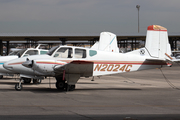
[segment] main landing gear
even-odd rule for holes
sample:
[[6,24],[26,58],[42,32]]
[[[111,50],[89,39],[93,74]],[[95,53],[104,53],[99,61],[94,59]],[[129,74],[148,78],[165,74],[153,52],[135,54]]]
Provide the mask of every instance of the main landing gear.
[[71,91],[75,90],[75,85],[67,85],[69,84],[65,83],[65,80],[57,80],[56,84],[56,88],[59,90],[63,91],[63,90],[67,91]]
[[56,88],[59,90],[63,91],[63,90],[67,91],[71,91],[75,90],[75,85],[69,85],[65,79],[64,77],[64,80],[62,76],[58,76],[57,78],[56,76],[56,82],[57,80],[56,84]]

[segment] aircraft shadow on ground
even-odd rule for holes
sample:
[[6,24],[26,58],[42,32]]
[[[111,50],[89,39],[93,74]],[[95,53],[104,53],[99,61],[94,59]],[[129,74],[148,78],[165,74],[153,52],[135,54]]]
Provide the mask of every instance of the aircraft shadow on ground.
[[73,91],[64,91],[66,90],[62,91],[58,90],[55,88],[40,88],[26,87],[25,89],[24,87],[22,91],[29,91],[37,93],[57,93],[72,92],[79,92],[83,91],[81,92],[86,91],[100,91],[105,90],[103,91],[110,90],[114,90],[112,91],[117,90],[117,91],[120,90],[118,91],[125,90],[129,90],[127,91],[136,90],[140,90],[142,89],[130,88],[83,88],[85,89],[81,88],[83,89],[78,89],[78,88]]
[[95,83],[91,82],[93,83],[81,82],[76,83],[79,84],[98,84],[100,83]]
[[[21,91],[17,91],[17,92],[26,91],[28,91],[36,93],[58,93],[73,92],[80,92],[87,91],[85,92],[90,91],[100,91],[104,90],[104,91],[108,90],[109,92],[109,90],[116,91],[126,90],[129,91],[134,90],[132,91],[136,90],[140,90],[142,89],[130,88],[86,88],[78,89],[78,88],[73,91],[67,91],[63,90],[65,91],[58,90],[55,88],[45,88],[29,87],[24,87]],[[10,88],[4,88],[0,89],[0,91],[8,92],[9,91],[16,91],[15,89],[16,88],[12,87]]]
[[0,81],[11,80],[16,79],[14,78],[2,78],[4,79],[0,79]]
[[6,85],[4,84],[9,85],[13,85],[14,83],[14,85],[18,82],[14,81],[16,82],[0,82],[1,86],[2,84]]

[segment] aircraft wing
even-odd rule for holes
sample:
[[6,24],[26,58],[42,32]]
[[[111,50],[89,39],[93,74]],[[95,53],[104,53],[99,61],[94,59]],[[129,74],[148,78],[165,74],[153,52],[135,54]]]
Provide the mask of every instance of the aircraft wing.
[[73,61],[62,66],[56,66],[54,69],[54,71],[56,75],[60,75],[61,74],[65,71],[66,74],[80,74],[81,77],[85,77],[92,76],[93,72],[93,62],[82,61],[76,60],[78,61]]

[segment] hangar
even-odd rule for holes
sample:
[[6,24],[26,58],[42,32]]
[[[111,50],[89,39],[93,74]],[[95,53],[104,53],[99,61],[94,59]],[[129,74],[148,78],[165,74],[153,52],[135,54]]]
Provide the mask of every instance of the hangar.
[[[57,41],[63,45],[67,44],[65,43],[70,43],[74,45],[86,43],[85,44],[93,45],[96,41],[100,40],[99,39],[99,34],[61,34],[41,33],[35,33],[31,34],[19,33],[18,34],[14,33],[9,34],[7,33],[0,33],[0,55],[3,55],[3,46],[6,46],[7,51],[7,55],[9,52],[10,46],[9,48],[10,42],[15,42],[17,41],[24,42],[24,43],[27,47],[30,45],[38,44],[40,40],[42,44],[44,42],[50,46],[53,44],[53,41]],[[137,33],[139,34],[131,34],[127,35],[123,34],[121,35],[117,35],[118,45],[120,47],[126,47],[129,45],[131,46],[131,50],[138,49],[140,41],[145,43],[146,35],[147,34],[141,34]],[[174,51],[178,50],[178,46],[177,42],[180,41],[180,35],[178,34],[169,34],[169,41],[171,45],[171,49]],[[78,40],[78,44],[77,42]]]

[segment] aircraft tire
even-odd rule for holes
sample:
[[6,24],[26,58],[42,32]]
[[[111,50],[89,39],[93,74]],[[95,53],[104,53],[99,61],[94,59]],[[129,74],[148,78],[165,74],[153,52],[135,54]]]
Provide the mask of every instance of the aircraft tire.
[[3,75],[0,75],[0,79],[4,78],[3,77]]
[[71,85],[69,91],[74,91],[75,89],[75,85]]
[[75,85],[70,85],[66,84],[66,88],[65,86],[66,91],[74,91],[75,89]]
[[15,88],[17,91],[21,91],[22,89],[22,83],[19,87],[19,83],[17,83],[16,85],[15,83]]
[[31,83],[31,78],[23,78],[24,82],[24,83],[28,84]]
[[57,81],[56,84],[56,88],[59,90],[64,90],[65,86],[65,81]]

